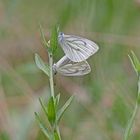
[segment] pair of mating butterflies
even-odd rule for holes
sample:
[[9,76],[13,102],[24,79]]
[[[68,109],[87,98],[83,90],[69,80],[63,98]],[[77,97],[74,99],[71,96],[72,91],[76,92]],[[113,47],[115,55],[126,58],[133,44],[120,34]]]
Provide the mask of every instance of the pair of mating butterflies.
[[99,48],[97,44],[96,44],[92,41],[85,38],[80,37],[72,35],[66,35],[63,33],[59,33],[58,38],[59,45],[61,46],[65,54],[65,56],[60,59],[57,63],[53,65],[53,69],[54,73],[58,73],[57,72],[65,76],[80,76],[88,74],[91,70],[90,66],[86,60],[87,59],[92,55],[96,53],[97,52]]

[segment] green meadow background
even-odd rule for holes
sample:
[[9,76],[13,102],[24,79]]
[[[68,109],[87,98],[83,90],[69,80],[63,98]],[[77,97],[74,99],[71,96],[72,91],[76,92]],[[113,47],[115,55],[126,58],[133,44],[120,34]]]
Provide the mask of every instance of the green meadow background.
[[[34,112],[40,112],[41,116],[46,120],[39,104],[38,98],[42,97],[46,102],[49,95],[49,86],[48,77],[36,67],[34,60],[34,53],[38,52],[47,64],[48,60],[46,49],[42,47],[39,30],[39,23],[41,23],[47,38],[49,40],[51,29],[57,23],[62,31],[67,34],[72,34],[88,38],[94,41],[100,46],[100,50],[88,60],[92,70],[91,74],[81,77],[63,77],[60,75],[55,76],[55,88],[56,94],[61,93],[61,105],[72,95],[75,95],[75,99],[70,107],[66,112],[60,124],[61,133],[63,140],[123,140],[123,135],[125,127],[133,109],[137,93],[137,80],[136,75],[131,65],[128,55],[132,49],[140,59],[140,0],[0,0],[0,140],[46,140],[45,136],[40,130],[34,116]],[[140,113],[138,113],[131,137],[132,140],[140,140]],[[64,55],[59,46],[54,58],[56,62]]]

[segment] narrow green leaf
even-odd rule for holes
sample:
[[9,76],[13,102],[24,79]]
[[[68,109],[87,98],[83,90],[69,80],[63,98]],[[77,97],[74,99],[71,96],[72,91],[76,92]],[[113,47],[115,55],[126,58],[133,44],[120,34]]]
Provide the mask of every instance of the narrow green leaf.
[[43,45],[47,50],[48,52],[52,53],[52,51],[50,47],[49,41],[47,41],[45,35],[43,31],[43,29],[40,23],[39,28],[40,26],[40,32]]
[[48,65],[44,63],[40,56],[36,53],[35,56],[35,62],[38,68],[44,72],[45,74],[49,76],[50,72],[50,69]]
[[54,102],[54,100],[52,96],[49,100],[47,108],[48,109],[47,113],[48,111],[48,119],[51,125],[53,125],[55,121],[56,115],[55,107]]
[[129,55],[129,57],[133,67],[137,74],[140,74],[140,63],[137,57],[133,51],[131,51],[132,56]]
[[134,63],[134,64],[137,66],[135,67],[140,66],[140,63],[138,59],[133,51],[131,51],[133,57]]
[[57,48],[58,42],[58,32],[56,31],[59,29],[55,26],[52,30],[51,35],[50,44],[52,51],[53,55],[54,54]]
[[71,103],[74,97],[75,96],[71,96],[66,102],[63,106],[58,112],[57,115],[57,124],[59,122],[62,116]]
[[58,25],[56,26],[57,28],[57,33],[61,32],[60,31],[60,29]]
[[59,102],[60,98],[60,94],[58,94],[55,99],[55,106],[57,109]]
[[47,49],[49,46],[46,40],[45,33],[44,35],[43,29],[41,24],[39,24],[40,33],[43,44]]
[[47,117],[48,117],[47,108],[48,107],[44,105],[40,97],[39,100],[39,101],[44,112]]
[[56,140],[60,140],[59,135],[56,130],[55,132],[54,130],[54,139]]
[[35,117],[38,122],[40,128],[47,138],[50,139],[50,134],[48,130],[44,125],[41,120],[38,114],[35,112]]

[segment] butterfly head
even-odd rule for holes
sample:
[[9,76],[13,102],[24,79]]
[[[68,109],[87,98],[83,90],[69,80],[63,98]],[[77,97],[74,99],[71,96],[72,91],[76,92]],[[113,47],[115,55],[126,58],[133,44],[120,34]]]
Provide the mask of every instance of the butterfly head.
[[63,40],[64,34],[63,32],[59,32],[58,37],[58,41],[61,42]]

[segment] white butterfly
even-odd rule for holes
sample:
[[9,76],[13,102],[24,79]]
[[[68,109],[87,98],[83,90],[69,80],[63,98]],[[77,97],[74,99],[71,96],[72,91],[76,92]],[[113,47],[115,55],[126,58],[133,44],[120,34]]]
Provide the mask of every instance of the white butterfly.
[[59,73],[62,75],[67,76],[80,76],[88,74],[91,70],[91,69],[88,63],[86,62],[88,61],[76,62],[71,61],[66,55],[60,59],[57,63],[53,65],[53,70],[54,74],[58,72]]
[[58,36],[58,41],[64,52],[69,59],[75,62],[79,62],[83,61],[87,59],[92,55],[97,52],[99,48],[97,44],[96,44],[92,41],[85,38],[80,37],[72,35],[65,35],[64,33],[60,32]]

